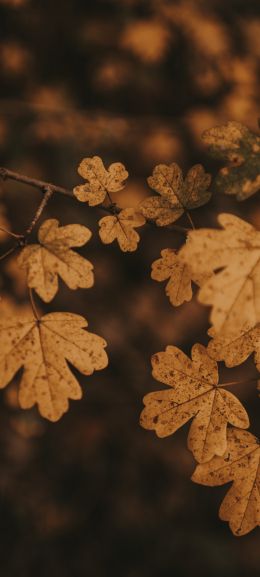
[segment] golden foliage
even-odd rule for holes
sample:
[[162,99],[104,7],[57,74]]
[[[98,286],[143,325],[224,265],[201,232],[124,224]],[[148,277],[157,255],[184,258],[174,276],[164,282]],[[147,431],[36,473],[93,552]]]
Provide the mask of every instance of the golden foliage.
[[199,285],[204,281],[207,276],[198,274],[184,261],[183,262],[176,250],[168,248],[161,251],[161,258],[152,263],[152,267],[151,278],[159,282],[161,282],[170,279],[167,284],[165,290],[170,301],[173,306],[178,306],[182,304],[186,301],[190,301],[192,297],[192,288],[191,281]]
[[122,163],[112,163],[106,171],[102,159],[96,155],[93,158],[84,158],[81,162],[78,169],[79,174],[88,182],[82,185],[76,186],[73,191],[75,196],[79,201],[86,202],[91,206],[97,205],[103,202],[108,194],[119,191],[125,186],[123,181],[127,179],[128,173]]
[[84,330],[88,322],[81,316],[70,313],[51,313],[44,316],[39,320],[35,320],[32,315],[24,314],[2,318],[0,324],[0,338],[1,342],[0,363],[0,378],[1,388],[5,387],[12,379],[20,368],[24,368],[19,391],[19,401],[22,408],[29,408],[36,404],[38,405],[40,414],[51,421],[57,421],[68,409],[68,399],[79,399],[83,395],[78,382],[68,366],[68,362],[74,366],[85,375],[90,375],[96,370],[100,370],[107,366],[108,360],[104,349],[106,342],[99,336]]
[[220,214],[218,219],[224,230],[202,229],[190,232],[187,244],[181,250],[182,259],[199,273],[217,271],[203,285],[199,292],[199,299],[202,304],[212,305],[211,318],[212,328],[208,333],[214,337],[214,342],[210,346],[210,352],[216,354],[217,359],[227,360],[228,366],[232,366],[243,360],[254,350],[259,357],[260,292],[260,233],[250,224],[231,214]]
[[145,225],[145,218],[139,213],[132,208],[127,208],[113,216],[106,216],[99,220],[99,224],[100,228],[99,233],[101,239],[104,244],[109,244],[116,240],[117,240],[120,248],[123,252],[132,252],[136,250],[140,239],[139,234],[133,229]]
[[216,456],[209,462],[197,466],[191,480],[204,485],[213,486],[221,485],[233,481],[233,484],[226,495],[220,507],[219,515],[221,519],[228,522],[233,533],[238,536],[244,535],[260,524],[260,449],[259,442],[251,433],[236,429],[229,429],[227,435],[227,447],[225,453],[221,456]]
[[27,283],[29,287],[34,289],[41,298],[46,302],[50,302],[54,297],[58,290],[58,274],[62,279],[71,289],[84,288],[88,288],[92,286],[94,281],[93,277],[92,266],[90,262],[71,250],[71,247],[79,247],[84,245],[91,237],[91,231],[84,226],[76,224],[59,227],[59,222],[55,219],[47,219],[41,226],[38,232],[38,236],[39,244],[32,244],[25,247],[22,251],[18,258],[18,263],[27,273]]
[[237,427],[247,428],[249,424],[247,413],[236,397],[222,388],[226,385],[218,385],[218,374],[217,363],[208,356],[206,349],[201,345],[197,344],[192,347],[192,362],[178,347],[168,346],[165,352],[158,353],[152,357],[153,375],[155,379],[171,387],[171,389],[150,393],[144,397],[145,408],[142,413],[140,421],[142,426],[147,429],[154,429],[159,437],[164,437],[173,433],[193,417],[188,438],[188,447],[193,453],[197,461],[202,463],[208,461],[215,455],[223,455],[226,449],[226,431],[228,422]]
[[215,127],[205,131],[203,135],[203,139],[210,148],[212,154],[227,161],[230,164],[221,170],[215,182],[216,189],[231,195],[236,195],[237,199],[241,201],[246,199],[255,193],[260,189],[260,137],[252,133],[244,126],[238,122],[229,122],[225,125]]
[[180,168],[175,162],[169,165],[160,164],[155,167],[153,171],[153,175],[148,178],[148,185],[159,194],[158,195],[149,197],[142,202],[140,206],[142,213],[146,218],[154,220],[158,226],[165,226],[174,222],[186,211],[196,208],[205,204],[209,201],[211,194],[208,188],[211,181],[210,175],[206,173],[201,165],[196,165],[191,168],[184,179]]

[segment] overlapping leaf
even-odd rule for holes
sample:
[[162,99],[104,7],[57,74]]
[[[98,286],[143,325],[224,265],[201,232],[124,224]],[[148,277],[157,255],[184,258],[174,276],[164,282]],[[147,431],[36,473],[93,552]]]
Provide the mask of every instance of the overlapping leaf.
[[145,219],[142,214],[138,213],[132,208],[126,208],[121,211],[118,214],[104,217],[98,222],[100,227],[99,234],[101,239],[104,244],[109,244],[116,240],[117,240],[121,250],[125,252],[131,252],[136,250],[140,239],[140,237],[135,228],[139,227],[145,224]]
[[238,536],[244,535],[260,524],[260,447],[259,442],[251,433],[236,429],[229,429],[227,435],[227,447],[223,456],[216,456],[209,462],[197,466],[191,480],[204,485],[211,486],[221,485],[233,481],[232,487],[230,488],[221,505],[219,513],[221,519],[228,522],[233,533]]
[[226,161],[228,165],[221,169],[218,176],[215,181],[214,185],[216,189],[227,194],[236,195],[237,199],[241,201],[246,199],[255,193],[260,189],[260,137],[252,133],[244,126],[238,122],[233,121],[221,126],[214,127],[204,132],[203,139],[209,147],[212,154]]
[[145,199],[140,205],[140,209],[146,218],[154,220],[158,226],[165,226],[174,222],[186,211],[199,207],[207,203],[211,197],[211,193],[208,189],[211,181],[210,175],[206,173],[201,165],[195,165],[189,170],[185,179],[183,179],[182,171],[176,163],[168,165],[162,164],[158,165],[154,168],[153,175],[148,178],[148,183],[150,187],[158,193],[158,196],[152,196]]
[[91,231],[84,226],[76,224],[59,227],[59,222],[55,219],[50,219],[45,221],[41,226],[38,233],[39,244],[32,244],[25,247],[22,251],[18,258],[19,265],[27,271],[27,282],[29,287],[34,289],[41,298],[46,302],[50,302],[54,297],[58,290],[58,274],[70,289],[84,288],[88,288],[93,285],[94,279],[92,270],[93,266],[89,261],[70,249],[73,247],[79,247],[84,245],[91,237]]
[[216,274],[212,276],[203,285],[199,292],[199,299],[203,304],[212,305],[211,320],[213,326],[209,333],[215,340],[210,346],[211,354],[215,353],[217,359],[226,360],[229,367],[242,362],[254,349],[259,362],[260,285],[260,233],[250,224],[231,214],[221,214],[218,219],[224,230],[203,229],[189,233],[189,239],[185,247],[181,250],[182,258],[198,273],[215,270]]
[[140,421],[142,426],[147,429],[154,429],[159,437],[164,437],[173,433],[193,417],[188,438],[188,446],[198,462],[207,462],[215,455],[223,455],[226,449],[226,431],[228,422],[237,427],[247,428],[249,424],[247,413],[241,404],[235,396],[223,388],[225,385],[218,385],[218,371],[216,362],[208,356],[206,349],[201,345],[197,344],[192,347],[192,361],[178,347],[168,346],[165,352],[158,353],[152,357],[153,376],[159,381],[171,387],[171,389],[150,393],[144,397],[145,408],[141,415]]
[[52,313],[44,316],[38,321],[28,314],[17,316],[3,317],[0,322],[0,388],[5,387],[12,379],[20,368],[24,368],[19,391],[19,401],[22,408],[30,408],[36,403],[42,416],[52,421],[58,420],[68,409],[68,399],[79,399],[83,395],[78,382],[68,365],[70,363],[85,375],[91,375],[93,371],[102,369],[107,366],[108,360],[104,349],[106,342],[100,337],[85,330],[88,322],[81,316],[69,313]]
[[108,194],[119,191],[125,186],[124,181],[128,178],[128,173],[122,163],[112,163],[106,171],[102,159],[97,156],[90,158],[84,158],[80,164],[78,170],[79,173],[87,182],[82,185],[76,186],[73,191],[75,196],[79,201],[86,202],[91,206],[97,205],[103,202]]
[[161,251],[161,258],[152,263],[152,269],[151,278],[157,281],[161,282],[169,279],[165,291],[170,301],[173,306],[178,306],[182,304],[186,301],[190,301],[192,297],[192,281],[199,285],[207,279],[209,275],[199,274],[197,275],[188,264],[182,261],[181,257],[174,249],[165,249]]

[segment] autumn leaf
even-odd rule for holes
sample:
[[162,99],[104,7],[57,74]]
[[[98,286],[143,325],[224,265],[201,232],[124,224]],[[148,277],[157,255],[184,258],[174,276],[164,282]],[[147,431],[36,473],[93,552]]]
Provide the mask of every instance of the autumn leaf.
[[140,237],[138,233],[133,229],[145,225],[145,218],[139,213],[132,208],[126,208],[116,215],[103,217],[99,222],[100,229],[99,234],[101,239],[104,244],[109,244],[116,240],[117,240],[120,247],[123,252],[131,252],[136,250]]
[[229,334],[221,333],[218,335],[212,327],[208,332],[213,339],[208,343],[208,351],[211,356],[217,360],[221,360],[224,361],[227,367],[233,367],[243,363],[253,352],[256,367],[260,372],[260,323],[256,326],[247,330],[241,330],[238,334],[234,329],[234,333]]
[[112,163],[106,171],[102,159],[97,156],[90,158],[84,158],[80,164],[78,170],[79,174],[87,181],[85,184],[77,186],[73,189],[73,193],[79,201],[86,202],[91,206],[97,205],[103,202],[108,194],[119,191],[123,188],[125,184],[124,182],[128,177],[128,173],[126,170],[124,165],[120,163]]
[[152,267],[151,278],[159,282],[161,282],[170,279],[166,286],[166,294],[173,306],[178,306],[182,304],[186,301],[190,301],[192,297],[192,288],[191,281],[199,285],[209,276],[207,275],[196,275],[196,272],[193,272],[190,266],[184,262],[182,260],[179,254],[173,249],[168,249],[161,250],[161,258],[152,263]]
[[260,189],[260,137],[252,133],[244,126],[238,122],[231,121],[224,125],[215,127],[205,131],[202,137],[213,155],[226,161],[228,165],[221,169],[214,183],[216,190],[231,195],[235,195],[239,201],[245,200]]
[[[234,346],[234,359],[245,358],[254,348],[259,358],[259,335],[260,311],[260,233],[250,224],[231,214],[221,214],[218,219],[224,230],[202,229],[190,232],[187,244],[181,250],[182,259],[196,270],[197,274],[213,270],[217,271],[203,285],[199,292],[199,299],[201,303],[212,306],[211,319],[212,327],[209,332],[217,344],[216,349],[217,358],[224,360],[225,356],[229,356],[228,362],[231,367],[231,361],[228,351],[229,346],[237,341]],[[211,343],[210,348],[211,354],[215,349],[215,345]],[[235,351],[238,345],[240,350]]]
[[142,213],[146,218],[154,220],[158,226],[165,226],[174,222],[186,211],[199,207],[207,203],[211,197],[211,193],[208,189],[211,181],[210,175],[206,173],[201,165],[195,165],[189,170],[185,179],[183,179],[181,168],[175,163],[168,165],[162,164],[158,165],[154,168],[153,175],[148,178],[148,183],[151,188],[156,191],[159,195],[146,198],[140,205],[140,209]]
[[158,353],[152,357],[153,375],[155,379],[171,387],[171,390],[164,390],[150,393],[144,397],[145,409],[141,412],[140,424],[147,429],[154,429],[159,437],[165,437],[172,434],[189,420],[193,418],[188,437],[188,446],[198,462],[207,462],[215,455],[223,455],[226,449],[226,437],[227,423],[246,429],[249,425],[247,413],[236,397],[224,389],[225,384],[218,386],[218,374],[217,363],[209,357],[206,350],[202,345],[197,344],[192,347],[192,361],[181,350],[173,346],[168,346],[165,352]]
[[79,247],[84,245],[91,237],[91,231],[84,226],[76,224],[59,227],[59,222],[55,219],[50,219],[45,221],[41,226],[38,233],[39,244],[32,244],[25,247],[22,251],[18,258],[18,264],[27,271],[27,282],[29,287],[34,289],[44,302],[50,302],[54,297],[58,290],[58,274],[70,289],[87,288],[93,286],[94,279],[92,270],[93,266],[89,261],[71,250],[71,247]]
[[223,456],[216,456],[209,462],[197,466],[191,480],[197,483],[209,486],[218,486],[233,481],[232,487],[230,488],[223,501],[220,508],[219,515],[221,519],[228,522],[233,533],[237,536],[242,536],[249,532],[260,524],[260,448],[259,441],[249,432],[230,428],[227,433],[227,447]]
[[20,368],[24,368],[19,391],[19,401],[22,408],[29,408],[36,404],[38,405],[40,414],[51,421],[57,421],[68,409],[68,399],[80,399],[83,394],[77,380],[70,370],[68,363],[72,364],[80,372],[85,375],[90,375],[96,370],[100,370],[107,366],[108,360],[104,349],[106,342],[100,337],[85,330],[88,322],[81,316],[70,313],[51,313],[44,316],[38,321],[31,316],[25,314],[14,317],[2,318],[0,322],[0,388],[5,387],[12,379]]

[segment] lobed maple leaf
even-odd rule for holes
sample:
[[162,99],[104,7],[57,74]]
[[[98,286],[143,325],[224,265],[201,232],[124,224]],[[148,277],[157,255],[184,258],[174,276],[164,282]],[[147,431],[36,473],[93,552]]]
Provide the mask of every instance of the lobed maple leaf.
[[97,156],[90,158],[84,158],[81,162],[78,168],[79,173],[87,182],[82,185],[77,186],[73,189],[73,193],[79,201],[86,202],[91,206],[95,206],[101,203],[105,200],[107,194],[119,191],[123,188],[126,183],[122,182],[128,178],[128,173],[122,163],[112,163],[106,171],[102,159]]
[[209,276],[203,274],[201,275],[192,270],[190,266],[182,260],[180,255],[173,249],[166,248],[161,251],[161,258],[152,263],[152,267],[151,278],[159,282],[161,282],[170,279],[167,284],[165,290],[170,301],[173,306],[178,306],[182,304],[186,301],[190,301],[192,297],[192,288],[191,281],[199,285]]
[[99,220],[99,224],[100,228],[99,233],[101,239],[104,244],[109,244],[116,240],[117,240],[120,247],[123,252],[131,252],[136,250],[140,237],[138,233],[133,229],[145,225],[145,219],[142,214],[138,213],[132,208],[126,208],[116,215],[112,216],[106,216]]
[[228,521],[232,531],[236,536],[240,536],[244,535],[260,524],[260,448],[259,441],[249,432],[231,428],[227,433],[227,445],[225,453],[221,456],[216,456],[209,462],[197,466],[192,476],[192,480],[197,483],[209,486],[218,486],[232,481],[234,483],[226,495],[221,505],[219,512],[220,519]]
[[211,181],[211,176],[205,172],[201,165],[195,165],[189,170],[185,179],[183,179],[181,168],[175,163],[169,165],[161,164],[156,166],[153,171],[153,175],[147,178],[149,186],[159,194],[158,196],[152,196],[145,199],[140,205],[140,209],[142,213],[146,218],[154,220],[158,226],[165,226],[174,222],[186,211],[203,205],[207,203],[211,197],[211,193],[208,189]]
[[211,318],[212,327],[208,333],[215,339],[209,346],[210,354],[214,354],[215,358],[226,361],[228,366],[233,366],[241,362],[254,351],[259,363],[260,347],[259,327],[260,319],[260,233],[250,224],[231,214],[221,214],[218,219],[224,230],[204,229],[190,232],[187,244],[180,250],[182,259],[199,273],[215,270],[216,271],[203,285],[198,295],[201,304],[212,305]]
[[213,328],[209,329],[208,333],[212,338],[208,345],[208,351],[211,356],[217,360],[223,360],[227,367],[233,367],[241,364],[254,352],[254,361],[259,372],[260,370],[260,322],[256,326],[247,330],[243,328],[240,332],[235,331],[227,334],[220,332],[220,334],[216,333]]
[[209,147],[212,154],[228,162],[228,166],[221,169],[214,183],[216,190],[231,195],[235,195],[240,202],[250,197],[260,189],[260,137],[252,133],[244,126],[238,122],[232,121],[224,125],[212,128],[205,131],[202,137]]
[[47,219],[40,227],[38,233],[39,244],[32,244],[25,247],[20,254],[18,258],[18,263],[27,273],[27,283],[29,287],[34,289],[44,302],[50,302],[54,297],[58,290],[58,274],[70,289],[83,288],[93,287],[94,279],[92,270],[93,266],[88,260],[71,250],[71,247],[79,247],[84,245],[91,237],[91,232],[87,227],[76,224],[59,227],[59,221],[55,219]]
[[249,425],[248,417],[244,408],[235,396],[223,388],[225,384],[219,386],[217,364],[207,353],[206,348],[196,343],[192,349],[192,361],[181,350],[173,346],[168,346],[165,352],[158,353],[152,357],[153,375],[155,379],[170,386],[171,390],[164,390],[150,393],[144,397],[145,407],[141,414],[140,423],[145,429],[154,429],[159,437],[165,437],[173,433],[193,417],[188,437],[188,446],[198,462],[207,462],[215,455],[223,455],[226,449],[226,437],[227,423],[246,429]]
[[104,348],[106,344],[105,340],[98,336],[85,330],[88,322],[81,316],[70,313],[50,313],[37,320],[27,313],[16,316],[3,317],[0,322],[0,388],[5,387],[12,379],[20,368],[24,368],[19,391],[19,401],[22,408],[29,408],[37,404],[41,415],[52,421],[57,421],[68,409],[68,399],[79,399],[83,395],[77,380],[70,370],[68,363],[72,364],[78,370],[85,375],[90,375],[96,370],[100,370],[107,366],[108,360]]

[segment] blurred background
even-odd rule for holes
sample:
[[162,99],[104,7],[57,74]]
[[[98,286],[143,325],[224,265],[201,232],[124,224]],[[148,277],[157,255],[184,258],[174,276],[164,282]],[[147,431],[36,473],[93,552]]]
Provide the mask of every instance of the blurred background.
[[[95,264],[95,288],[73,292],[60,283],[60,292],[47,308],[39,303],[42,311],[71,311],[86,316],[90,329],[108,340],[109,369],[82,379],[83,400],[70,403],[70,411],[56,424],[47,423],[35,410],[21,411],[17,403],[18,379],[0,394],[0,573],[6,577],[86,577],[185,577],[189,571],[204,577],[258,577],[260,569],[258,530],[240,539],[233,537],[226,524],[217,519],[217,511],[227,487],[211,489],[194,484],[189,480],[195,464],[186,446],[187,426],[168,439],[158,440],[153,432],[142,431],[138,422],[144,393],[160,388],[150,375],[150,356],[172,343],[189,353],[193,342],[207,343],[208,310],[195,301],[174,309],[167,300],[163,284],[150,280],[151,264],[165,247],[177,248],[185,241],[182,234],[147,226],[140,230],[142,239],[136,254],[122,254],[116,244],[102,245],[98,236],[98,219],[104,214],[97,208],[93,210],[69,198],[57,196],[51,200],[43,217],[58,217],[62,223],[85,223],[94,232],[91,240],[81,252]],[[0,0],[1,41],[0,164],[16,171],[70,188],[81,182],[76,169],[82,157],[100,155],[107,165],[115,161],[124,162],[130,174],[128,186],[114,198],[121,207],[137,205],[149,192],[146,181],[156,163],[177,161],[184,171],[199,161],[215,175],[219,165],[208,156],[199,136],[204,129],[235,119],[256,131],[259,99],[260,13],[259,0],[149,0],[108,0],[55,2],[48,0]],[[42,195],[25,185],[7,182],[1,184],[0,221],[19,233],[29,224]],[[196,226],[216,226],[216,215],[223,210],[235,213],[259,226],[260,212],[256,197],[239,204],[235,198],[219,194],[205,207],[192,214]],[[28,306],[24,279],[12,258],[2,264],[2,305],[5,311]],[[252,432],[259,435],[258,400],[254,384],[237,385],[236,391],[251,416]],[[243,381],[257,375],[251,359],[241,367],[227,370],[220,365],[221,379]],[[0,246],[2,254],[11,244],[3,233]]]

